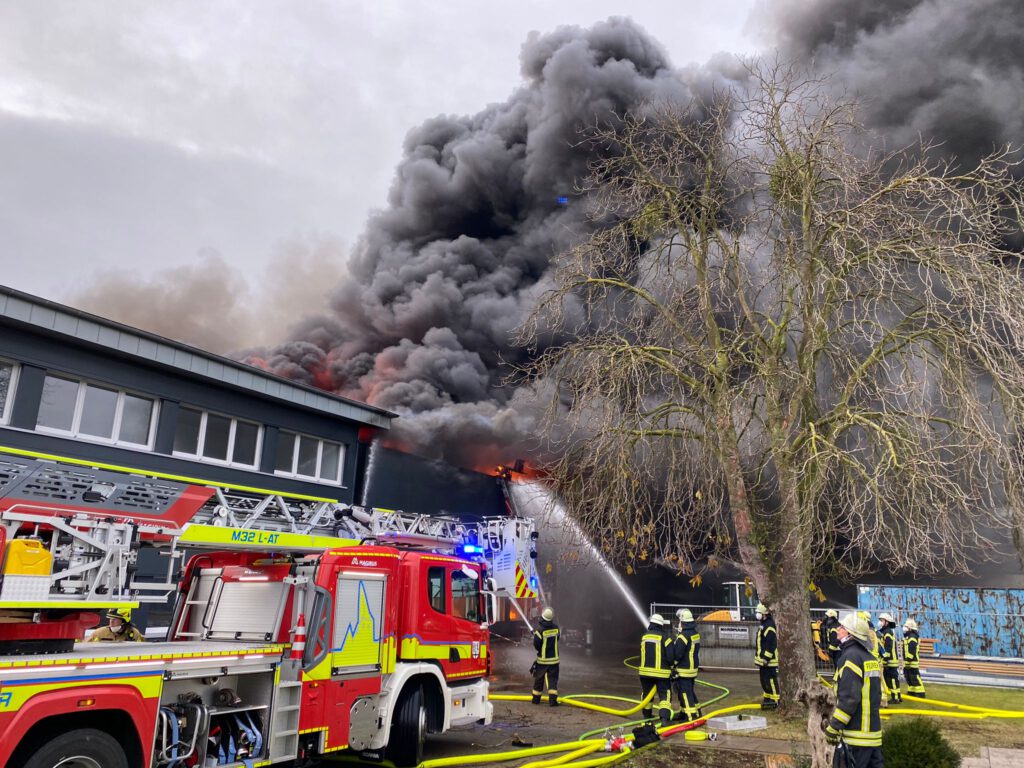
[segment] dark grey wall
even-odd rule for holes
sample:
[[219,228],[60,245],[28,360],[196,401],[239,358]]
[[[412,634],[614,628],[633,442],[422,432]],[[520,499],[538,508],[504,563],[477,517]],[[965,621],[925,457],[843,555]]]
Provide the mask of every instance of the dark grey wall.
[[461,517],[486,517],[503,515],[506,511],[504,498],[496,478],[483,474],[374,445],[370,450],[364,479],[365,487],[361,497],[363,505],[426,514],[446,514]]
[[[206,381],[135,358],[117,356],[87,346],[9,326],[0,326],[0,356],[22,363],[9,428],[0,427],[0,445],[159,472],[195,476],[201,472],[202,479],[333,498],[346,503],[353,503],[358,449],[358,424],[297,407],[251,393]],[[49,370],[154,396],[161,400],[154,451],[133,450],[29,431],[35,426],[45,372]],[[170,455],[179,402],[265,424],[259,471],[251,471],[176,458]],[[288,479],[272,475],[279,428],[299,432],[345,444],[344,487]]]

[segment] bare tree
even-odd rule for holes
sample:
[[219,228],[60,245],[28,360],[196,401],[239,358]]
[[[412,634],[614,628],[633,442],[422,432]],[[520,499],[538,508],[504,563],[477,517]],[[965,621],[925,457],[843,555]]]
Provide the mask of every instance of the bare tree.
[[593,136],[605,148],[584,189],[600,229],[564,256],[556,280],[523,334],[536,337],[558,328],[569,340],[540,354],[530,373],[558,392],[549,414],[563,457],[549,468],[551,480],[583,527],[620,563],[662,561],[692,576],[723,560],[736,561],[774,611],[779,625],[784,698],[809,707],[808,732],[815,747],[815,767],[827,764],[819,724],[828,696],[816,680],[808,614],[814,578],[830,574],[849,579],[879,565],[910,573],[962,572],[1022,522],[1021,420],[1024,389],[1024,287],[1018,259],[1004,244],[1021,227],[1024,193],[1012,174],[1018,159],[1009,149],[992,154],[970,171],[928,160],[927,146],[900,153],[874,151],[857,125],[855,104],[830,98],[829,89],[780,67],[751,67],[752,88],[686,107],[653,105],[644,115],[627,115],[624,129]]

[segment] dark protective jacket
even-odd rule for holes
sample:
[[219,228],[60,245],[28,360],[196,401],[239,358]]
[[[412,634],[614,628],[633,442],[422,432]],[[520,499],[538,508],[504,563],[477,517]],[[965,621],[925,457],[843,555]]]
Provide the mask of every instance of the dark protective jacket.
[[880,714],[882,693],[881,664],[867,648],[854,638],[850,638],[843,646],[835,677],[836,705],[829,724],[833,728],[842,732],[844,741],[850,746],[869,747],[881,747],[882,735]]
[[756,640],[755,665],[760,666],[778,667],[778,640],[777,631],[774,619],[770,614],[766,614],[761,621],[761,625],[758,631]]
[[680,677],[695,678],[699,670],[700,635],[695,622],[687,622],[682,624],[673,644],[673,655],[676,672]]
[[819,627],[819,647],[827,653],[833,653],[839,650],[839,642],[837,634],[839,623],[837,619],[830,616],[824,619]]
[[537,654],[537,663],[550,665],[559,663],[558,646],[560,631],[558,626],[552,621],[540,619],[533,635],[533,644]]
[[887,667],[898,667],[899,661],[897,651],[895,628],[891,625],[887,624],[885,628],[880,631],[878,636],[880,659],[883,665]]
[[669,678],[674,660],[673,650],[674,644],[666,629],[652,622],[641,640],[639,674],[644,677]]
[[920,667],[919,648],[919,635],[917,631],[906,631],[903,638],[904,658],[904,666],[909,668],[916,669]]

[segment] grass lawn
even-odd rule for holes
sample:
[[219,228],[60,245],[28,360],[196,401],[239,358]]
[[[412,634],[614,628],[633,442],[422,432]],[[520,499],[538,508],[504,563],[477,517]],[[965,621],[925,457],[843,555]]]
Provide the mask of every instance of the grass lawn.
[[[936,716],[935,721],[954,748],[964,757],[979,756],[981,746],[1013,748],[1024,748],[1024,719],[960,719]],[[928,697],[947,702],[1024,712],[1024,689],[1012,689],[926,684]],[[739,735],[802,741],[806,739],[806,721],[802,718],[786,718],[776,713],[768,713],[769,729]],[[953,712],[958,710],[905,700],[901,707],[942,712]],[[883,724],[898,721],[903,715],[883,719]]]

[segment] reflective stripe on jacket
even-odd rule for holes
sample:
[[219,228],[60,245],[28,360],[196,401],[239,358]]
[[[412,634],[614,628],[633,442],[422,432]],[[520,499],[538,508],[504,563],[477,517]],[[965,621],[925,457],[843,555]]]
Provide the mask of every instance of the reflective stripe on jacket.
[[904,655],[904,663],[905,667],[917,669],[920,665],[919,650],[919,639],[917,631],[910,631],[905,634],[903,639]]
[[896,640],[895,631],[892,626],[888,626],[879,633],[880,658],[885,667],[898,667],[899,662],[896,649]]
[[880,747],[882,742],[880,710],[881,706],[881,664],[872,654],[855,640],[851,639],[844,645],[835,679],[835,686],[837,702],[830,721],[831,727],[842,732],[844,741],[851,746]]
[[695,678],[699,670],[700,635],[694,624],[689,623],[682,626],[680,632],[675,638],[673,652],[676,669],[679,676],[689,678]]
[[756,642],[755,661],[756,666],[763,666],[778,667],[778,644],[776,627],[773,619],[769,616],[763,620],[757,634]]
[[560,633],[558,626],[552,622],[540,621],[538,627],[534,632],[533,642],[537,655],[537,663],[550,665],[559,663],[558,644]]
[[659,678],[669,678],[673,661],[673,642],[671,638],[661,632],[650,630],[642,636],[641,644],[639,672],[640,676]]

